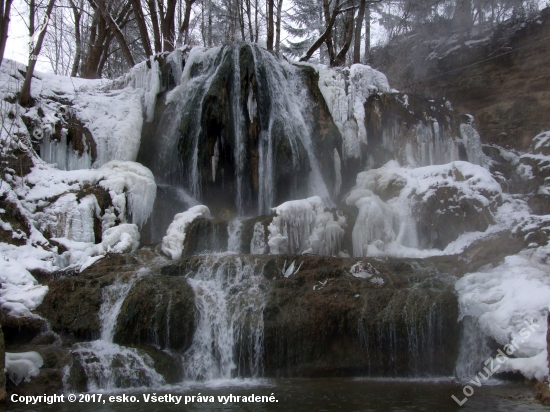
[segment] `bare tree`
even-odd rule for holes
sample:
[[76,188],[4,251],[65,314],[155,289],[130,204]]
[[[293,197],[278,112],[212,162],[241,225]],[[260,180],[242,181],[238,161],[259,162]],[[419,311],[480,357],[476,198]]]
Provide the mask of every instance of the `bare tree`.
[[9,27],[10,17],[11,8],[13,0],[0,0],[0,66],[2,63],[3,58],[8,37],[8,31]]
[[266,44],[267,50],[273,50],[274,34],[274,0],[267,0],[267,42]]
[[143,48],[145,53],[147,57],[151,56],[153,54],[145,20],[140,0],[131,0],[132,8],[140,34],[141,39]]
[[[44,20],[35,42],[32,46],[31,53],[29,57],[29,62],[26,73],[24,82],[19,97],[19,104],[22,106],[27,107],[32,104],[31,91],[31,83],[38,56],[39,56],[49,20],[56,0],[49,0],[44,16]],[[35,7],[34,0],[31,0],[31,5],[29,15],[29,27],[31,35],[34,38],[35,33],[34,28],[34,23],[35,15],[34,17]]]
[[275,32],[276,32],[275,46],[275,50],[278,52],[280,51],[280,43],[281,21],[281,16],[282,10],[283,0],[277,0],[276,15],[277,16]]

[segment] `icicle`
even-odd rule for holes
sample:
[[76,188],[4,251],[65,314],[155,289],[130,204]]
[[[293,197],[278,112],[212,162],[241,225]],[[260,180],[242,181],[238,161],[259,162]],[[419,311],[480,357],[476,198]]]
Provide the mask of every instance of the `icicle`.
[[216,180],[216,171],[219,159],[219,144],[217,139],[214,148],[214,153],[211,160],[212,166],[212,179],[214,183]]

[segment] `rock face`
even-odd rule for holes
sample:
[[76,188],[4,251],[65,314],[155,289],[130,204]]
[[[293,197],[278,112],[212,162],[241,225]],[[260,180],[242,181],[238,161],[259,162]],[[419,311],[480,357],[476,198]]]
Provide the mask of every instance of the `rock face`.
[[0,404],[4,403],[6,399],[6,392],[5,388],[6,384],[5,365],[5,352],[4,335],[0,326]]
[[[234,359],[237,376],[341,376],[360,375],[383,376],[422,376],[451,374],[455,363],[459,333],[457,301],[452,289],[454,277],[439,275],[431,263],[392,259],[360,259],[289,255],[247,257],[240,255],[187,257],[142,275],[136,274],[142,258],[153,258],[141,252],[133,257],[121,255],[103,258],[81,274],[49,282],[49,292],[39,310],[66,344],[73,345],[69,352],[57,348],[56,334],[42,334],[29,347],[40,352],[47,364],[37,385],[13,390],[29,393],[47,386],[59,388],[64,365],[69,365],[68,385],[73,390],[84,390],[101,382],[105,373],[93,366],[98,360],[103,367],[113,368],[113,378],[122,387],[133,385],[134,380],[117,366],[116,359],[133,364],[138,372],[138,383],[149,382],[154,378],[174,383],[193,373],[187,369],[211,355],[215,366],[227,354]],[[85,342],[100,337],[99,321],[107,290],[116,286],[115,279],[125,282],[137,276],[122,299],[113,334],[113,343],[99,341]],[[212,343],[204,347],[200,342],[205,331],[201,318],[209,316]],[[115,344],[111,350],[120,353],[112,359],[102,352],[101,346]],[[226,317],[235,322],[220,341]],[[208,312],[211,292],[219,300],[211,302],[216,312]],[[229,352],[218,352],[217,345],[229,345]],[[250,317],[259,311],[260,318]]]
[[115,331],[114,342],[123,345],[136,346],[150,346],[182,353],[189,348],[193,337],[194,329],[194,299],[193,292],[184,277],[179,277],[152,275],[146,275],[137,281],[126,298],[121,308]]
[[[412,267],[411,262],[318,258],[305,257],[297,260],[302,266],[298,273],[288,278],[277,277],[272,284],[264,314],[265,328],[265,367],[267,376],[330,376],[341,375],[402,376],[439,375],[452,373],[455,364],[458,332],[456,298],[449,288],[449,282]],[[281,256],[277,260],[271,260],[266,266],[267,271],[295,257]]]
[[77,341],[99,339],[101,327],[98,316],[102,301],[102,288],[112,284],[117,278],[128,279],[134,272],[138,263],[136,259],[128,255],[108,255],[77,276],[74,276],[51,280],[49,284],[49,291],[42,303],[37,309],[38,313],[49,321],[53,331],[65,334]]

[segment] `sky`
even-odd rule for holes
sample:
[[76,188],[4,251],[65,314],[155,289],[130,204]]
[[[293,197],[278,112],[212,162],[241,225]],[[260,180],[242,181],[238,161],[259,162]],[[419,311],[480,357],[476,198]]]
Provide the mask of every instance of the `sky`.
[[[17,0],[13,5],[10,18],[8,37],[4,58],[14,60],[27,65],[29,56],[28,49],[28,44],[29,38],[28,29],[25,22],[26,18],[25,19],[20,15],[25,11]],[[52,72],[52,69],[48,59],[43,56],[39,56],[36,67],[37,71],[48,72]]]

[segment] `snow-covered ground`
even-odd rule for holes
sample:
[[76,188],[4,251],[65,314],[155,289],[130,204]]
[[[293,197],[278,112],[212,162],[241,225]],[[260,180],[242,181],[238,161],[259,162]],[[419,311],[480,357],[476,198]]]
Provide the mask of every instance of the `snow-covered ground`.
[[[1,157],[5,162],[17,155],[21,158],[28,157],[34,165],[30,173],[23,176],[12,168],[6,166],[0,184],[0,200],[15,206],[28,227],[17,229],[10,224],[6,210],[0,208],[0,227],[18,241],[19,245],[0,243],[0,280],[2,284],[0,304],[14,316],[37,316],[31,313],[41,302],[48,288],[38,284],[30,272],[37,270],[46,273],[67,268],[82,270],[107,253],[123,253],[135,250],[139,244],[139,227],[145,223],[151,213],[156,193],[156,186],[152,172],[135,161],[140,142],[144,111],[148,113],[151,97],[143,83],[155,84],[154,75],[161,76],[158,72],[148,71],[148,79],[142,80],[139,71],[115,82],[72,78],[36,72],[31,89],[35,105],[29,110],[18,105],[16,97],[22,83],[25,66],[6,59],[0,68],[0,115],[3,124],[0,131]],[[76,119],[91,132],[97,148],[96,160],[92,160],[90,146],[81,153],[67,145],[67,133],[62,132],[60,142],[51,138],[55,129],[71,119]],[[109,204],[102,209],[99,204],[97,189],[102,190],[109,198]],[[96,235],[95,222],[99,222],[101,240],[97,243]],[[41,147],[42,159],[33,150],[33,145]]]

